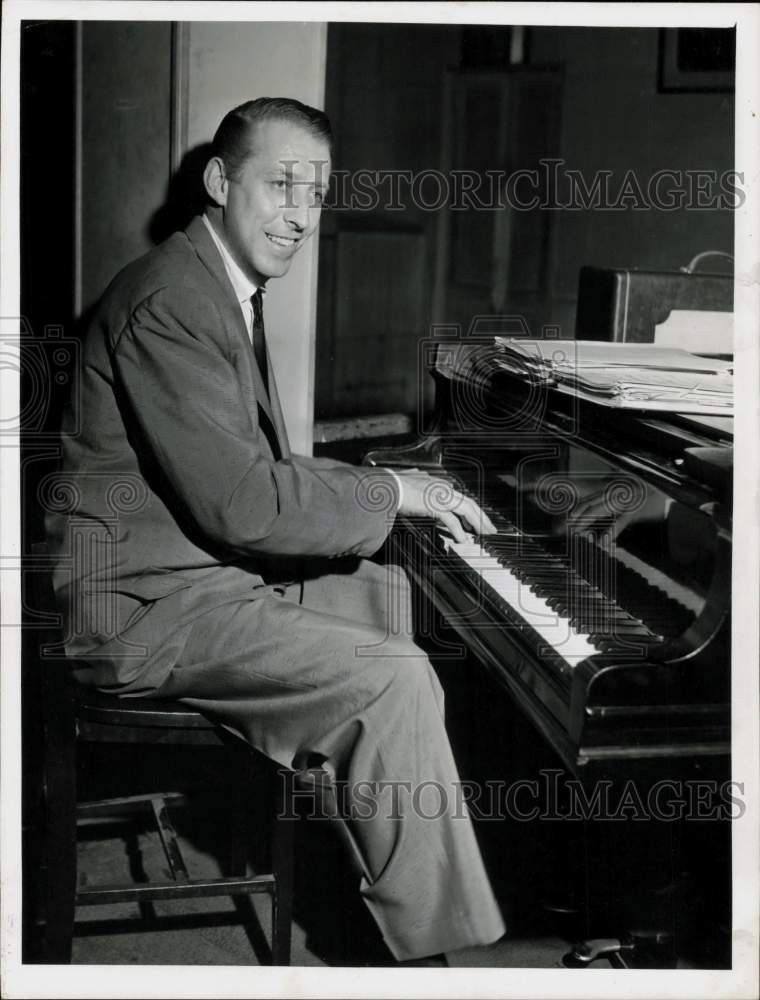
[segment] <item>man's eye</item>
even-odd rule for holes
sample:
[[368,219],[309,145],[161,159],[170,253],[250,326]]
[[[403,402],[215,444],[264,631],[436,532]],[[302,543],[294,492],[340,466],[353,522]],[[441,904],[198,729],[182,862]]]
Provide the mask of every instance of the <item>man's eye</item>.
[[286,181],[283,179],[277,179],[272,182],[275,187],[280,190],[284,190],[286,187]]
[[315,206],[322,206],[324,202],[324,193],[320,192],[314,192],[314,202]]

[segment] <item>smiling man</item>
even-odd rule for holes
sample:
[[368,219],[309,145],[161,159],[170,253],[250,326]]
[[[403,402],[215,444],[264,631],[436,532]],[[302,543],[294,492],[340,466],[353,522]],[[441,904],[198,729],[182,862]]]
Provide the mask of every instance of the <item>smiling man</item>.
[[[499,938],[504,929],[457,786],[457,774],[446,734],[440,685],[424,653],[392,623],[392,611],[410,599],[402,571],[367,560],[382,546],[397,513],[434,516],[458,538],[467,530],[493,530],[475,504],[421,473],[395,474],[291,454],[264,340],[262,294],[267,280],[284,275],[302,244],[315,232],[330,165],[331,131],[325,114],[291,100],[262,98],[232,110],[220,124],[204,176],[208,203],[205,213],[119,274],[106,292],[85,339],[81,372],[65,417],[63,470],[48,520],[50,545],[58,560],[55,583],[80,681],[116,695],[181,698],[288,768],[313,768],[377,798],[373,809],[344,819],[362,874],[360,890],[396,960],[411,961]],[[409,794],[382,798],[390,782]]]
[[331,143],[324,131],[319,129],[319,118],[314,115],[306,121],[291,117],[276,117],[277,108],[289,108],[288,102],[272,102],[263,107],[249,147],[239,124],[240,119],[250,120],[252,111],[235,110],[225,118],[214,140],[214,155],[207,165],[204,180],[211,203],[206,214],[235,262],[250,281],[262,286],[269,279],[286,274],[297,250],[311,235],[317,226],[331,167]]

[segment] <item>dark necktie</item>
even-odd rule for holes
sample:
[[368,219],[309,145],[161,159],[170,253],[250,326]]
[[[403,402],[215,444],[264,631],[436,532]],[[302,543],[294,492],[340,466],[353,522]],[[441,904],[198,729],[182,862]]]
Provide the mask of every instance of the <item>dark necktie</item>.
[[266,346],[263,316],[263,296],[260,288],[250,297],[253,308],[252,341],[254,353],[265,387],[268,393],[268,372]]
[[[267,356],[263,315],[263,290],[259,289],[250,297],[253,309],[252,338],[252,344],[255,357],[267,393],[269,395]],[[269,442],[275,461],[281,460],[282,453],[277,432],[266,410],[259,404],[259,411],[260,422]]]

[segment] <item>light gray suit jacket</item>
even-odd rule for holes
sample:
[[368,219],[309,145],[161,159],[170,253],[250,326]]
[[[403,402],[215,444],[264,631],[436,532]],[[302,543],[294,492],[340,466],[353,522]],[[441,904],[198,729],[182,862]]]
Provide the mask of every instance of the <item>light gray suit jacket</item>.
[[267,395],[223,262],[201,218],[195,218],[187,228],[124,269],[106,291],[84,341],[82,366],[64,419],[62,472],[41,485],[49,543],[56,562],[54,584],[64,618],[67,652],[84,660],[79,677],[106,690],[136,694],[151,693],[162,684],[181,651],[192,621],[205,609],[276,578],[294,578],[293,557],[369,556],[380,547],[391,527],[398,505],[397,486],[389,473],[291,455],[271,371]]

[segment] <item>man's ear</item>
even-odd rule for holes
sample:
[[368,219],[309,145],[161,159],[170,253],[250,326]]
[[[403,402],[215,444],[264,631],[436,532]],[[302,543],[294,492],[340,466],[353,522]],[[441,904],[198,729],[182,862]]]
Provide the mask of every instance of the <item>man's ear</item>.
[[207,164],[203,174],[205,190],[214,203],[219,206],[225,206],[227,201],[228,181],[223,160],[219,157],[212,157]]

